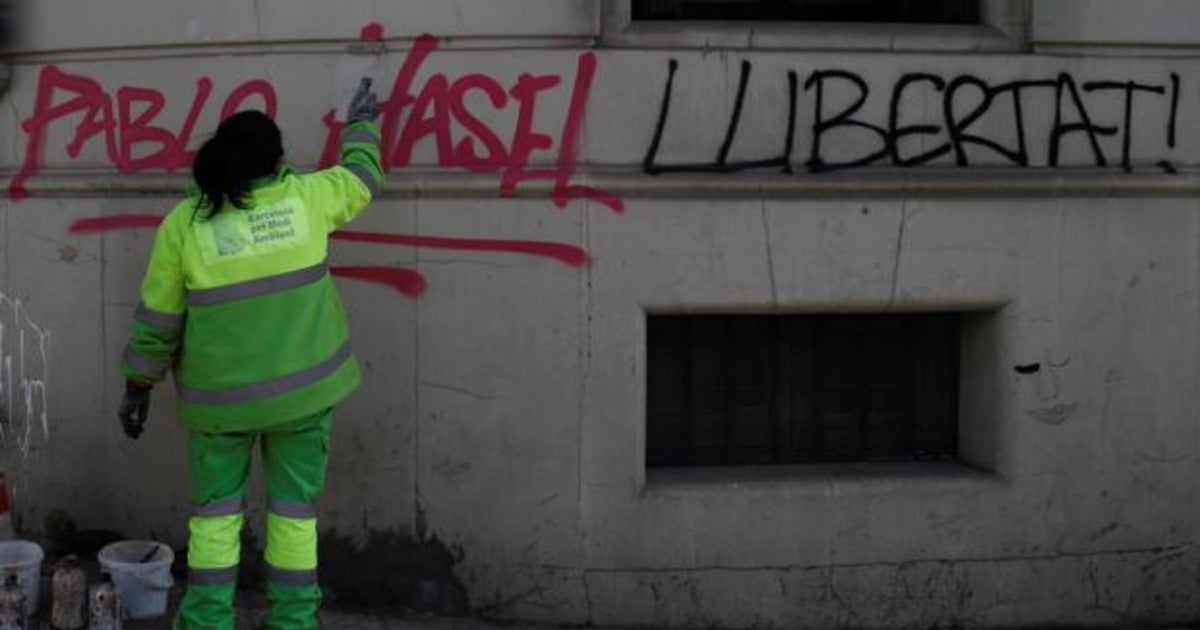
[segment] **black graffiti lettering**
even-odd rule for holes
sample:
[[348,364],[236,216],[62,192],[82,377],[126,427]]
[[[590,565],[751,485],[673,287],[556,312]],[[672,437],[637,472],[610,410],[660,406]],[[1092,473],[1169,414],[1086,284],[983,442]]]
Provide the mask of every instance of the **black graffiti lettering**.
[[671,58],[668,62],[668,75],[659,111],[659,115],[652,140],[643,161],[643,172],[653,175],[663,172],[654,162],[658,152],[665,126],[671,102],[674,80],[678,67],[678,62]]
[[[1118,128],[1097,126],[1092,123],[1086,107],[1073,78],[1069,74],[1063,73],[1058,76],[1056,91],[1054,126],[1050,135],[1049,166],[1056,168],[1059,164],[1059,149],[1062,136],[1070,133],[1081,132],[1087,135],[1097,166],[1107,166],[1108,162],[1100,146],[1098,135],[1115,135]],[[1063,93],[1069,94],[1081,122],[1071,123],[1063,123]]]
[[1123,130],[1122,141],[1121,166],[1127,173],[1132,171],[1131,159],[1132,127],[1133,94],[1138,91],[1160,94],[1164,94],[1166,90],[1164,86],[1156,86],[1140,84],[1132,81],[1120,82],[1101,81],[1097,82],[1088,82],[1083,85],[1084,92],[1112,90],[1124,91]]
[[998,96],[1005,93],[1011,94],[1012,100],[1014,127],[1014,132],[1017,142],[1017,148],[1013,156],[1015,162],[1023,167],[1028,167],[1030,163],[1025,125],[1024,106],[1024,94],[1026,89],[1035,88],[1054,88],[1058,85],[1056,80],[1030,80],[1028,81],[1015,81],[997,85],[992,88],[993,93]]
[[936,125],[916,125],[900,126],[898,122],[904,89],[911,84],[921,81],[931,83],[938,92],[945,91],[945,82],[938,75],[915,73],[904,75],[897,83],[893,90],[889,110],[888,143],[893,164],[905,167],[915,166],[935,159],[951,151],[950,142],[912,157],[904,158],[900,153],[900,142],[903,137],[910,135],[933,135],[940,132],[941,127]]
[[795,71],[789,71],[787,76],[789,89],[789,107],[787,131],[784,140],[784,150],[781,157],[782,167],[785,173],[792,174],[791,158],[794,144],[795,125],[797,110],[797,96],[798,76]]
[[[973,145],[985,147],[1000,155],[1019,166],[1029,166],[1029,160],[1025,140],[1024,119],[1021,101],[1021,88],[1032,86],[1028,84],[1008,83],[993,87],[983,80],[973,76],[964,75],[957,77],[948,84],[944,92],[943,107],[951,143],[954,148],[956,163],[960,168],[970,165],[964,145]],[[1018,147],[1014,150],[1004,146],[997,141],[967,132],[970,127],[990,109],[997,96],[1006,92],[1011,92],[1013,97],[1014,124]],[[959,118],[956,106],[960,90],[967,86],[975,88],[980,96],[980,102],[966,115]]]
[[780,167],[785,173],[792,174],[792,168],[790,163],[794,137],[796,106],[796,72],[788,72],[789,101],[787,131],[784,136],[784,144],[782,152],[779,156],[758,160],[728,162],[728,156],[733,143],[743,110],[744,99],[752,65],[747,61],[742,61],[737,96],[725,137],[713,168],[704,170],[720,172],[733,172],[756,168]]
[[[886,130],[866,122],[851,118],[864,104],[869,94],[869,88],[865,81],[858,75],[843,70],[826,70],[813,72],[805,83],[805,89],[816,88],[816,99],[814,107],[814,122],[812,126],[812,140],[810,156],[807,165],[809,172],[817,173],[868,165],[887,155],[890,151],[889,135]],[[854,127],[866,129],[873,132],[880,138],[883,145],[881,149],[860,158],[846,162],[836,163],[828,163],[822,158],[821,149],[822,135],[831,129],[840,127]],[[827,119],[823,116],[825,81],[830,79],[837,79],[848,81],[858,89],[859,93],[856,101],[837,115]]]
[[743,111],[745,97],[752,67],[748,61],[743,61],[740,67],[737,95],[723,141],[714,161],[706,163],[658,164],[656,160],[669,113],[675,76],[679,64],[672,58],[668,65],[668,77],[653,138],[643,161],[643,172],[653,175],[672,172],[734,172],[754,168],[780,167],[785,173],[792,174],[791,159],[794,142],[797,90],[797,77],[794,71],[788,73],[789,99],[787,131],[784,137],[782,153],[776,157],[758,160],[728,162],[728,157],[736,137]]
[[[787,130],[783,138],[784,145],[780,156],[765,159],[733,162],[726,162],[727,148],[723,144],[722,151],[718,156],[716,167],[708,170],[719,172],[735,172],[749,169],[779,167],[786,174],[792,174],[791,158],[794,142],[797,90],[797,76],[795,72],[788,72],[789,100],[789,110],[787,124]],[[735,109],[740,113],[741,94]],[[731,120],[730,129],[736,128],[736,122]]]
[[727,158],[735,137],[740,120],[747,86],[751,70],[751,64],[747,61],[743,60],[740,67],[737,95],[724,140],[718,154],[716,164],[723,165],[727,162]]
[[[813,93],[811,136],[806,169],[813,174],[871,165],[882,159],[896,167],[912,167],[929,163],[950,154],[958,167],[969,167],[981,149],[1022,168],[1036,163],[1052,167],[1060,166],[1063,138],[1076,133],[1085,135],[1094,165],[1106,168],[1111,162],[1100,143],[1102,137],[1116,135],[1121,127],[1100,125],[1092,119],[1094,93],[1113,91],[1123,97],[1120,167],[1132,171],[1132,150],[1136,132],[1133,122],[1149,118],[1143,110],[1146,94],[1162,98],[1169,103],[1169,115],[1165,117],[1167,148],[1175,149],[1181,77],[1170,72],[1170,84],[1151,84],[1130,79],[1078,82],[1067,72],[1053,77],[1010,81],[994,84],[968,73],[950,77],[929,73],[906,73],[892,83],[886,121],[877,124],[863,110],[873,90],[859,74],[843,69],[813,70],[804,83],[804,91]],[[746,105],[753,68],[749,61],[741,61],[735,98],[721,142],[712,161],[661,165],[657,159],[671,110],[678,62],[671,58],[654,132],[642,164],[644,172],[653,175],[668,172],[709,172],[726,173],[750,169],[778,167],[785,173],[791,173],[798,111],[798,73],[792,69],[786,73],[788,108],[780,155],[764,159],[731,162]],[[1031,138],[1027,126],[1026,110],[1032,103],[1053,108],[1053,123],[1047,134],[1045,161],[1030,159]],[[828,160],[830,143],[858,132],[864,130],[879,140],[879,149],[838,161]],[[905,103],[913,100],[914,91],[925,97],[940,95],[940,121],[927,119],[904,124]],[[906,155],[902,142],[914,136],[924,139],[920,152]],[[849,103],[830,106],[830,94],[847,94]],[[1161,159],[1154,163],[1168,173],[1177,171],[1169,160]],[[1028,94],[1039,89],[1046,97],[1033,101]],[[1011,114],[1011,128],[1005,129],[1003,123]],[[928,140],[946,134],[944,143]]]
[[1170,80],[1172,85],[1170,111],[1168,126],[1168,147],[1174,149],[1176,145],[1176,125],[1180,86],[1180,77],[1175,73],[1170,73]]

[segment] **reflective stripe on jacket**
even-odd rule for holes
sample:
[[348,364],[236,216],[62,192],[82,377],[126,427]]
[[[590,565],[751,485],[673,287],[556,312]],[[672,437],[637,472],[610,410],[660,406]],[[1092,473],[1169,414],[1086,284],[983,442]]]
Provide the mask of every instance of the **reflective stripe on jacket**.
[[336,404],[358,386],[361,376],[350,348],[345,315],[326,265],[328,234],[353,218],[370,202],[382,179],[378,128],[374,123],[360,122],[348,125],[342,135],[342,164],[310,174],[300,174],[287,167],[253,184],[246,211],[229,205],[209,220],[194,194],[174,208],[158,229],[122,367],[125,377],[160,381],[168,369],[174,369],[181,420],[191,431],[219,432],[252,430],[300,418]]

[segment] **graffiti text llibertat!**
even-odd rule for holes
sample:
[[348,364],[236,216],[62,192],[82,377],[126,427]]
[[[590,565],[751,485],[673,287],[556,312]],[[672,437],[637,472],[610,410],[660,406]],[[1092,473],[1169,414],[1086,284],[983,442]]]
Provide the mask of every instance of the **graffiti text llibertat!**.
[[[720,146],[695,159],[664,163],[659,156],[677,90],[678,61],[669,59],[656,124],[643,159],[643,172],[653,175],[674,172],[730,172],[767,168],[792,173],[796,159],[803,159],[803,169],[812,174],[876,165],[912,167],[939,161],[966,168],[986,159],[1017,167],[1029,167],[1037,163],[1051,168],[1064,166],[1062,147],[1066,141],[1082,142],[1090,164],[1070,164],[1133,170],[1132,156],[1134,142],[1162,148],[1164,154],[1175,148],[1180,90],[1180,76],[1166,72],[1152,82],[1125,78],[1081,79],[1069,73],[1027,79],[992,81],[969,74],[907,73],[884,85],[870,85],[861,75],[846,69],[814,69],[802,84],[806,96],[803,116],[797,95],[801,88],[798,72],[792,70],[775,76],[757,77],[759,81],[785,81],[786,122],[779,128],[779,144],[761,149],[764,154],[750,159],[731,159],[731,149],[737,138],[753,69],[751,61],[741,62],[737,91]],[[1033,137],[1028,127],[1028,109],[1035,106],[1052,108],[1053,122],[1043,137]],[[905,103],[914,99],[933,100],[936,114],[916,123],[905,121]],[[1115,99],[1122,118],[1117,124],[1103,124],[1092,116],[1098,99]],[[793,158],[798,124],[809,124],[811,141],[798,158]],[[1008,124],[1002,130],[980,131],[978,123],[988,114],[1004,116]],[[1159,121],[1161,132],[1150,137],[1135,130],[1133,122],[1149,117]],[[863,111],[868,99],[887,99],[886,115],[872,118]],[[851,147],[850,138],[862,141],[851,146],[866,146],[859,154],[830,159],[831,148]],[[848,104],[830,105],[832,89],[851,94]],[[1107,136],[1119,139],[1120,149],[1106,153],[1100,141]],[[1163,171],[1174,172],[1174,165],[1165,156],[1155,162]],[[915,152],[901,141],[931,146]],[[1139,124],[1140,131],[1153,127]]]

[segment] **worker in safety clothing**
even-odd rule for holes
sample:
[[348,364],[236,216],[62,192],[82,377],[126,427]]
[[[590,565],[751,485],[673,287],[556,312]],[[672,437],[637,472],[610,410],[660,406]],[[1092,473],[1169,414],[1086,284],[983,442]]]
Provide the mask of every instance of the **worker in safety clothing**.
[[227,118],[197,153],[193,169],[196,185],[159,226],[121,368],[128,382],[119,414],[126,435],[135,439],[143,430],[152,386],[174,370],[178,414],[188,433],[191,503],[188,586],[175,622],[176,628],[232,629],[247,476],[256,440],[261,446],[267,493],[268,628],[316,628],[321,595],[317,580],[317,523],[314,505],[324,485],[332,408],[360,384],[360,374],[349,344],[346,318],[326,262],[328,234],[357,215],[372,199],[382,182],[377,100],[366,78],[348,107],[339,165],[304,175],[282,164],[282,137],[274,122],[260,111],[242,111]]

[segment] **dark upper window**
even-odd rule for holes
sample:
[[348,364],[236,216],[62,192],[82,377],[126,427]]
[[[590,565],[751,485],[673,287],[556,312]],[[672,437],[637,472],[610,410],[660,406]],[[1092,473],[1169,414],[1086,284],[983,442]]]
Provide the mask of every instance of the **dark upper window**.
[[631,0],[633,20],[694,20],[862,22],[905,23],[973,24],[979,22],[978,0]]
[[12,39],[16,32],[17,8],[15,0],[0,0],[0,52],[6,51],[11,47]]
[[647,401],[647,464],[651,466],[886,461],[956,459],[957,440],[959,316],[956,312],[913,314],[742,316],[650,316],[648,322]]

